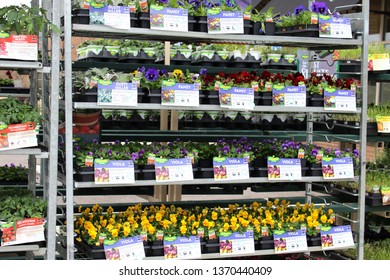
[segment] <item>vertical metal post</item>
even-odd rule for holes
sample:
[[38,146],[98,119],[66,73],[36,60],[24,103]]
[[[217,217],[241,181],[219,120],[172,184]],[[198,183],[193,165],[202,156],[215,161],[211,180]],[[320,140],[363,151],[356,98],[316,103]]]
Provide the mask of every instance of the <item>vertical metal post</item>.
[[71,29],[72,24],[71,21],[71,0],[64,0],[64,50],[65,72],[65,126],[66,134],[65,138],[66,152],[66,216],[67,225],[66,223],[67,243],[67,260],[74,260],[74,238],[73,234],[74,230],[73,219],[73,159],[73,137],[72,98],[72,35]]
[[359,208],[358,213],[359,227],[358,238],[358,242],[357,259],[362,260],[364,259],[364,240],[365,218],[365,195],[366,185],[365,187],[366,179],[366,161],[367,129],[367,107],[368,77],[368,46],[369,24],[369,0],[363,0],[363,5],[362,10],[364,21],[363,33],[362,40],[363,40],[362,51],[361,73],[362,73],[361,79],[362,91],[361,119],[360,140],[361,140],[360,147],[360,169],[359,194],[358,204]]
[[[55,32],[51,32],[51,70],[50,101],[50,130],[48,172],[48,178],[47,182],[48,186],[48,210],[47,233],[47,242],[46,259],[54,260],[56,256],[56,226],[57,196],[57,173],[58,151],[58,121],[59,99],[60,53],[60,34],[56,34]],[[52,5],[52,23],[59,27],[60,25],[60,0],[53,0]]]

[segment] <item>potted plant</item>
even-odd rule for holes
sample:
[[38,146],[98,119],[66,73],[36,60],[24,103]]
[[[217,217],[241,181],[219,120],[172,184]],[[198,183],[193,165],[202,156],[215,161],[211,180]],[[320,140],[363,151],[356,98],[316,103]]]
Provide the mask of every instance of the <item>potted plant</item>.
[[273,13],[274,7],[270,7],[268,10],[262,13],[262,18],[264,21],[264,27],[263,29],[266,35],[274,35],[276,30],[276,25],[274,19],[277,15],[276,15]]
[[0,166],[0,185],[26,185],[28,182],[28,169],[25,167],[21,165],[17,166],[12,163],[9,165]]
[[388,175],[387,173],[379,170],[370,170],[367,172],[366,179],[366,205],[373,206],[378,206],[382,205],[382,195],[380,191],[382,186],[386,186],[387,185]]
[[170,52],[170,60],[172,65],[190,65],[192,60],[192,52],[193,46],[182,43],[177,43],[173,45],[172,46]]

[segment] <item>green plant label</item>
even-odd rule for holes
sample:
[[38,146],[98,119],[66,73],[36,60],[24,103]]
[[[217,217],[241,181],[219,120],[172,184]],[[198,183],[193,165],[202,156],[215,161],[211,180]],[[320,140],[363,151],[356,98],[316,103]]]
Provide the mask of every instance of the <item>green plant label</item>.
[[271,91],[272,89],[272,83],[271,82],[267,82],[266,81],[265,86],[266,91]]
[[90,6],[97,9],[103,8],[107,5],[101,3],[91,2],[90,1]]
[[164,239],[164,241],[168,241],[171,242],[176,240],[178,238],[175,236],[165,236]]
[[106,164],[107,164],[111,161],[108,159],[95,159],[94,162],[96,164],[103,164],[101,165]]
[[221,13],[221,9],[216,7],[214,7],[210,9],[207,9],[207,14],[210,15],[217,15]]
[[284,235],[282,234],[287,233],[283,230],[274,230],[274,234],[277,235]]
[[163,81],[162,82],[162,86],[169,86],[167,87],[172,86],[173,86],[177,83],[173,80],[165,80]]
[[305,154],[305,153],[304,149],[300,148],[298,151],[298,158],[303,159]]
[[168,159],[164,158],[155,158],[155,163],[159,163],[163,164],[168,162]]
[[0,32],[0,38],[5,39],[10,37],[10,34],[6,32]]
[[269,162],[277,162],[281,159],[278,157],[269,157],[267,158]]
[[208,231],[208,236],[210,240],[217,238],[216,237],[215,231],[212,229]]
[[102,85],[106,85],[107,86],[112,84],[114,82],[107,80],[98,80],[98,84]]
[[164,6],[154,5],[154,4],[150,6],[150,9],[153,10],[160,11],[164,10],[165,7]]
[[224,231],[220,232],[220,236],[227,237],[231,236],[232,234],[232,232],[231,231],[223,232]]
[[8,125],[4,124],[0,124],[0,131],[3,130],[7,129],[8,127]]
[[213,161],[220,163],[221,162],[223,162],[228,158],[224,157],[215,157],[214,156]]
[[262,226],[261,229],[261,234],[264,238],[265,237],[269,236],[269,228],[266,226]]

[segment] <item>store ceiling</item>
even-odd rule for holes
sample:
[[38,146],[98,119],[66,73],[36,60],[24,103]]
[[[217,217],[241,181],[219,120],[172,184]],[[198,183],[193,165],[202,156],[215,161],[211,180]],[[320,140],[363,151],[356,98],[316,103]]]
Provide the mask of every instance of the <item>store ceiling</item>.
[[[264,11],[271,7],[275,7],[274,11],[283,14],[294,11],[295,7],[302,5],[307,6],[308,0],[303,0],[305,1],[299,0],[252,0],[252,6],[259,10]],[[333,11],[335,7],[349,5],[354,5],[360,2],[360,0],[334,0],[332,1],[328,0],[323,0],[320,2],[326,2],[330,10]]]

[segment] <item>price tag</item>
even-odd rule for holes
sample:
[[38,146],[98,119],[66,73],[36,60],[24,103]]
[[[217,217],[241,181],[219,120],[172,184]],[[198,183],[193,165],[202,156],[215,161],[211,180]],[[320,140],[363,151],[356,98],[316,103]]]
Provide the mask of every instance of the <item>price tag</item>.
[[199,236],[192,236],[188,237],[164,237],[164,259],[186,259],[201,258],[201,251],[200,240]]
[[41,218],[25,218],[25,219],[13,222],[5,223],[0,223],[0,229],[2,232],[2,236],[0,239],[0,245],[5,247],[6,246],[21,244],[32,242],[37,242],[45,240],[45,220]]
[[329,111],[333,110],[352,111],[356,111],[356,92],[352,90],[336,90],[336,89],[328,87],[324,89],[324,109]]
[[368,54],[369,63],[368,64],[368,71],[379,71],[388,70],[390,69],[390,65],[389,54],[387,53],[383,53],[385,54]]
[[213,158],[214,180],[232,180],[249,179],[249,173],[248,158],[223,158],[215,157]]
[[354,176],[354,169],[353,162],[352,158],[349,157],[345,158],[341,158],[323,157],[322,160],[322,168],[323,178],[326,179],[340,179],[353,178]]
[[348,226],[339,226],[335,227],[321,228],[321,239],[322,249],[325,250],[332,250],[337,249],[354,246],[354,243],[351,228],[348,224]]
[[95,184],[135,184],[134,169],[134,164],[132,160],[116,160],[94,159],[94,174]]
[[169,81],[162,81],[161,104],[163,105],[176,106],[199,107],[199,88],[198,84],[177,83]]
[[274,234],[274,245],[275,253],[291,253],[307,251],[308,249],[306,237],[306,231],[301,229],[296,231],[290,232],[281,232],[275,231]]
[[306,107],[306,86],[290,86],[278,85],[274,85],[273,88],[272,104],[273,106],[296,107]]
[[208,33],[231,34],[244,34],[244,21],[242,12],[222,11],[218,8],[214,9],[207,9],[208,25]]
[[165,182],[186,181],[194,179],[193,174],[192,163],[190,158],[176,159],[167,159],[155,158],[155,166],[156,182]]
[[227,233],[221,232],[219,237],[220,245],[220,255],[236,255],[252,253],[255,251],[254,242],[254,237],[253,232],[248,232],[238,233],[240,232]]
[[301,172],[301,163],[300,159],[289,159],[274,157],[268,157],[268,179],[271,180],[300,180],[302,179]]
[[121,239],[116,242],[111,244],[106,238],[103,244],[105,255],[107,260],[123,260],[127,259],[132,260],[140,260],[145,258],[145,253],[143,241],[141,235],[137,236],[126,238]]
[[349,18],[337,18],[330,16],[319,15],[319,37],[330,38],[348,38],[346,39],[352,38],[352,36],[351,23]]
[[95,3],[91,3],[90,8],[90,25],[105,25],[113,28],[129,30],[130,28],[130,11],[129,7],[125,6],[115,6]]
[[390,133],[390,116],[376,116],[377,126],[379,134],[380,133]]
[[138,106],[138,92],[136,83],[124,83],[107,81],[103,80],[98,80],[98,94],[97,105],[104,105],[127,106]]
[[221,85],[219,89],[219,99],[221,108],[240,109],[253,110],[255,105],[254,102],[254,88],[242,88],[225,86]]
[[12,59],[21,60],[34,61],[38,60],[38,36],[34,35],[10,35],[9,33],[1,31],[0,34],[0,59]]
[[174,8],[165,8],[161,6],[155,5],[150,5],[150,25],[151,29],[158,30],[164,30],[177,31],[188,32],[188,10],[184,9]]

